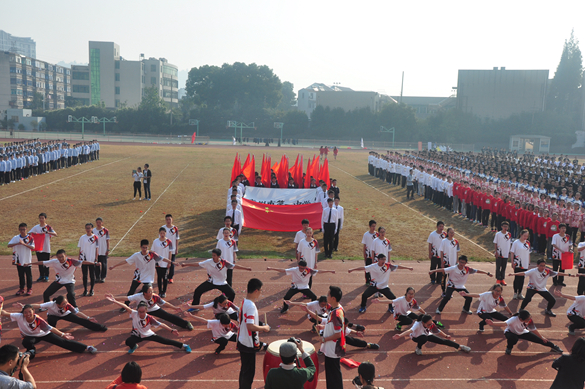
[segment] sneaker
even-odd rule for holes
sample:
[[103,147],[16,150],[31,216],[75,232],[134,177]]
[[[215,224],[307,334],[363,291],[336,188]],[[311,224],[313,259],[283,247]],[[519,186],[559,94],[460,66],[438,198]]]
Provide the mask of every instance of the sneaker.
[[188,322],[187,325],[186,329],[189,331],[193,331],[194,329],[193,325],[191,324],[193,323]]
[[96,280],[96,283],[104,283],[104,280],[103,279],[100,279]]
[[134,200],[136,200],[135,196],[133,199]]
[[130,354],[134,353],[139,346],[137,345],[139,344],[135,344],[133,347],[128,350],[128,354]]
[[222,350],[221,351],[219,346],[215,351],[215,355],[219,355],[220,354]]
[[563,282],[562,282],[557,285],[565,287],[568,286]]
[[280,314],[283,314],[287,312],[288,311],[288,307],[284,307],[280,310]]
[[515,293],[513,295],[513,299],[517,299],[518,295],[519,294]]
[[441,314],[441,309],[440,311],[438,307],[435,312],[437,314]]
[[465,313],[471,315],[473,312],[470,310],[468,310],[462,309],[462,313]]
[[420,348],[416,347],[415,350],[415,354],[420,356],[421,354],[422,356],[422,350]]
[[32,289],[27,289],[26,295],[30,295],[29,296],[33,294],[33,293]]
[[353,326],[351,327],[349,327],[358,332],[362,332],[365,331],[366,328],[362,325],[353,324]]
[[395,328],[394,330],[399,332],[402,331],[402,326],[400,324],[396,324]]
[[96,354],[98,350],[93,346],[88,346],[86,350],[91,354]]
[[90,293],[89,291],[88,296],[94,296],[94,290],[90,290]]
[[263,343],[263,345],[261,349],[263,351],[267,351],[269,345],[267,343]]
[[168,280],[169,285],[170,284],[173,284],[174,282],[174,281],[172,278]]
[[85,289],[82,295],[83,297],[84,295],[84,297],[88,295],[88,291],[86,290]]
[[359,309],[359,313],[361,314],[366,312],[366,307],[360,307]]
[[500,280],[501,282],[499,283],[503,286],[507,286],[507,282],[506,284],[505,280]]
[[463,352],[468,353],[471,351],[471,348],[467,346],[463,345],[460,345],[460,348]]
[[161,293],[160,296],[162,298],[166,298],[166,293]]
[[431,280],[431,285],[437,284],[436,283],[436,281],[435,280]]
[[517,299],[520,300],[524,300],[524,296],[520,293],[517,295]]
[[549,310],[545,310],[545,314],[552,317],[556,317],[556,314]]
[[388,312],[391,314],[395,313],[394,312],[394,308],[391,304],[388,308]]
[[378,344],[374,343],[368,343],[367,345],[367,349],[370,349],[377,350],[381,347]]
[[444,328],[444,325],[439,321],[433,320],[433,321],[437,327],[442,328]]
[[37,312],[44,312],[48,310],[45,308],[40,308],[35,311]]
[[44,281],[44,277],[40,277],[35,281],[38,282],[43,282]]
[[183,345],[183,349],[184,349],[186,353],[191,353],[192,351],[189,345],[185,344]]
[[513,348],[506,348],[505,353],[507,355],[511,355],[512,349]]
[[24,295],[25,294],[24,289],[19,289],[16,293],[15,295],[18,296]]
[[191,308],[186,311],[192,313],[199,312],[199,309],[197,308]]
[[563,351],[559,346],[555,345],[553,346],[555,347],[551,347],[551,351],[559,353],[561,353],[562,355]]
[[484,327],[485,325],[481,323],[479,325],[479,330],[480,332],[484,332]]

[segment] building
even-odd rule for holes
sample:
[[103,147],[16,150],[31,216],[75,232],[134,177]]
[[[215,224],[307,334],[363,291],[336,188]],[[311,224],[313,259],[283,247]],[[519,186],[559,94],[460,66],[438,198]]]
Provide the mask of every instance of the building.
[[174,106],[178,105],[178,67],[171,64],[164,58],[152,58],[145,59],[143,55],[136,61],[126,60],[120,54],[120,46],[112,42],[103,42],[89,41],[89,65],[72,65],[73,90],[72,97],[85,105],[95,105],[103,103],[108,108],[114,108],[122,106],[137,106],[141,101],[145,88],[154,87],[158,90],[159,96],[166,102]]
[[17,37],[10,34],[0,29],[0,51],[6,51],[23,55],[32,59],[36,59],[36,42],[32,38],[24,37]]
[[12,126],[14,130],[21,131],[37,131],[44,126],[46,126],[46,122],[45,117],[36,117],[32,116],[32,110],[28,109],[7,109],[6,114],[6,118],[10,121]]
[[515,114],[526,112],[544,112],[546,99],[549,70],[508,70],[503,67],[499,68],[495,67],[491,70],[459,70],[458,74],[457,95],[457,108],[465,112],[469,112],[483,119],[503,119]]
[[355,91],[349,88],[335,85],[331,87],[321,83],[315,83],[298,91],[297,105],[299,110],[305,112],[309,118],[316,107],[320,105],[324,107],[337,108],[341,108],[346,111],[363,108],[369,108],[374,112],[378,112],[384,104],[397,102],[389,96],[383,95],[376,92],[364,91]]
[[455,106],[457,100],[453,97],[438,97],[416,96],[393,96],[391,97],[399,103],[402,103],[414,109],[416,119],[425,119],[442,110],[446,110]]
[[40,93],[43,97],[43,102],[45,109],[65,109],[65,97],[71,95],[71,70],[61,66],[55,65],[19,54],[7,52],[0,52],[0,110],[29,108],[36,93]]
[[517,151],[521,153],[528,152],[532,152],[536,154],[543,153],[549,153],[550,149],[550,141],[551,137],[539,135],[514,135],[510,137],[510,151]]

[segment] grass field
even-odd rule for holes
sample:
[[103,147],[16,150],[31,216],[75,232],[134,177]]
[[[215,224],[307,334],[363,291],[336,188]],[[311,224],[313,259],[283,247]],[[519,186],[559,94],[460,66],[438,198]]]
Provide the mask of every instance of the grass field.
[[[257,161],[262,159],[262,152],[270,152],[274,160],[286,151],[291,159],[299,152],[306,158],[313,157],[315,150],[305,148],[281,150],[277,148],[192,146],[126,145],[102,144],[101,160],[35,177],[0,188],[0,221],[4,227],[0,233],[0,254],[10,254],[7,243],[17,232],[19,222],[25,222],[31,227],[37,223],[37,216],[41,211],[49,214],[48,222],[60,235],[52,240],[52,249],[66,248],[71,255],[75,254],[78,239],[84,232],[84,224],[100,216],[110,231],[112,255],[125,256],[137,251],[140,238],[154,239],[166,213],[172,213],[181,233],[180,257],[207,257],[207,251],[214,247],[217,230],[223,226],[227,189],[235,153],[254,153]],[[367,174],[367,150],[343,150],[336,160],[330,160],[330,176],[339,180],[341,203],[345,209],[345,222],[340,239],[340,249],[334,258],[349,259],[361,258],[361,237],[371,218],[388,229],[387,237],[392,241],[394,258],[419,260],[427,257],[426,239],[438,218],[456,229],[463,253],[477,260],[491,257],[484,248],[491,249],[491,234],[432,206],[419,199],[401,204],[405,199],[405,191],[393,188]],[[244,229],[240,242],[240,257],[290,257],[294,255],[292,241],[295,233],[270,232]],[[132,201],[132,170],[149,162],[153,172],[152,189],[152,201]]]

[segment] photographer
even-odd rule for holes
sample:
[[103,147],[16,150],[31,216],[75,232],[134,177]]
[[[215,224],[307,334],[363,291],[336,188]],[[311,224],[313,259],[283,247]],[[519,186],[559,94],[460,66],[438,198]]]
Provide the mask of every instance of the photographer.
[[[12,345],[5,345],[0,348],[0,389],[35,389],[36,385],[35,381],[28,369],[28,366],[30,361],[28,353],[21,354],[16,346]],[[11,377],[20,366],[21,380]]]
[[368,362],[362,362],[358,368],[358,376],[352,382],[356,388],[361,389],[384,389],[380,387],[373,386],[373,383],[375,375],[375,367],[372,363]]
[[[274,368],[269,371],[266,378],[265,389],[302,389],[305,383],[312,378],[316,370],[314,363],[308,354],[304,352],[301,340],[292,338],[280,345],[279,351],[282,362],[279,368]],[[301,351],[301,357],[305,364],[306,368],[298,368],[295,363],[297,356],[297,349]]]

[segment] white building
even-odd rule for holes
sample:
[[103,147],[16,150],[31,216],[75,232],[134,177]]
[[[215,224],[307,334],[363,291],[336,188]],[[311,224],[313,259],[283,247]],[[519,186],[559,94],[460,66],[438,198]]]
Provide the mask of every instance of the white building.
[[6,51],[19,54],[35,59],[36,57],[36,42],[32,38],[24,37],[17,37],[10,34],[0,29],[0,51]]

